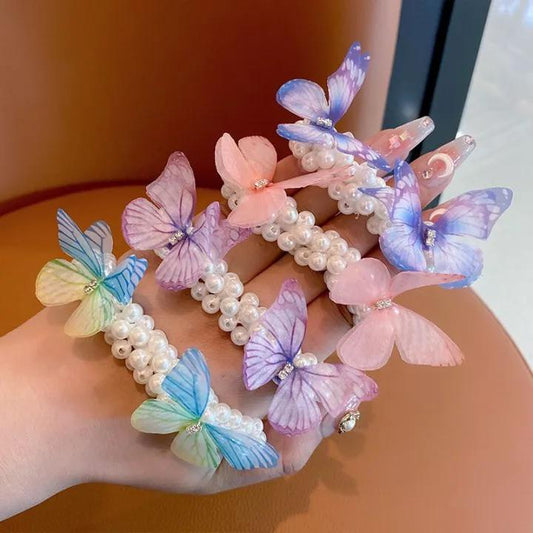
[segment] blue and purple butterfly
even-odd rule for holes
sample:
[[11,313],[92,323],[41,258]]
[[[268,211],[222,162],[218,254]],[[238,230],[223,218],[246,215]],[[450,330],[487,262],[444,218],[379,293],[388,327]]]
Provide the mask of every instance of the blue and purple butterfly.
[[427,212],[422,212],[417,178],[407,162],[398,162],[395,166],[394,173],[395,187],[372,188],[364,188],[360,191],[376,198],[384,204],[389,214],[391,225],[380,237],[381,250],[389,262],[399,270],[423,271],[464,275],[464,279],[443,285],[448,288],[455,288],[467,286],[477,279],[481,273],[483,265],[482,251],[465,240],[470,237],[484,240],[488,238],[495,223],[512,202],[512,191],[507,188],[496,187],[467,192]]
[[338,132],[335,128],[336,123],[343,117],[363,83],[370,58],[369,54],[362,54],[360,44],[356,42],[350,48],[338,70],[328,77],[327,83],[329,97],[328,101],[322,88],[314,82],[302,79],[296,79],[286,82],[278,91],[276,97],[278,103],[289,111],[302,118],[304,122],[277,125],[277,134],[289,140],[313,144],[319,144],[334,147],[341,152],[360,157],[377,168],[388,172],[392,169],[385,159],[377,152],[365,144],[349,135]]

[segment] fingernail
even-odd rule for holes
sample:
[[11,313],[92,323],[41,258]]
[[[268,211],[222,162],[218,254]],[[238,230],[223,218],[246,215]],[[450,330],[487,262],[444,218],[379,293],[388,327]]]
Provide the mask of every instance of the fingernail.
[[410,151],[426,138],[434,129],[434,125],[433,121],[430,117],[426,116],[407,123],[394,129],[385,131],[371,146],[386,158],[388,162],[392,165],[399,159],[404,160]]

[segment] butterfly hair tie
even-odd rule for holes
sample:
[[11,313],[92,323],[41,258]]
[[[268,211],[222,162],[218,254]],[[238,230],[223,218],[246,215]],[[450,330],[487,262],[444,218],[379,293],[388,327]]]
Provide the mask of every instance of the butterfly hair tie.
[[122,217],[122,228],[125,239],[132,248],[139,250],[153,250],[163,259],[156,271],[156,279],[162,287],[175,291],[190,287],[199,280],[207,264],[218,261],[236,244],[249,236],[250,231],[233,227],[221,216],[219,202],[213,202],[195,218],[196,192],[194,176],[191,166],[183,153],[176,152],[171,155],[161,176],[146,187],[146,192],[151,201],[144,198],[138,198],[127,204]]
[[343,117],[363,83],[370,58],[368,54],[361,55],[361,45],[356,42],[350,48],[345,58],[336,72],[329,76],[327,82],[329,97],[328,101],[322,88],[314,82],[302,79],[293,79],[281,86],[276,95],[277,102],[286,109],[304,120],[293,124],[278,124],[277,133],[288,140],[334,147],[341,152],[360,157],[381,170],[390,171],[390,166],[384,158],[377,152],[352,136],[338,132],[335,128],[336,123]]
[[236,193],[237,203],[228,217],[228,222],[235,226],[243,228],[250,228],[272,222],[286,203],[287,197],[286,190],[306,187],[312,185],[326,187],[333,180],[340,180],[349,176],[350,172],[349,165],[321,171],[277,182],[273,181],[277,163],[277,155],[274,147],[266,138],[257,136],[246,137],[239,140],[237,144],[229,134],[225,133],[217,142],[215,150],[215,159],[217,170],[224,182],[224,186],[230,189],[232,193]]
[[364,194],[374,196],[385,205],[390,217],[390,225],[380,236],[380,247],[387,260],[398,269],[404,270],[462,274],[460,281],[446,284],[447,288],[454,288],[468,286],[480,276],[483,265],[483,257],[480,249],[466,242],[466,238],[487,239],[495,223],[510,205],[512,200],[512,193],[510,189],[497,187],[467,192],[447,202],[428,212],[423,213],[421,207],[418,182],[414,173],[408,163],[402,162],[395,165],[394,174],[395,184],[394,188],[360,189]]
[[420,272],[401,272],[392,278],[387,268],[381,261],[371,258],[366,258],[348,266],[341,274],[330,279],[329,284],[331,301],[356,308],[360,321],[340,339],[337,345],[337,353],[344,363],[362,370],[373,370],[384,366],[390,357],[395,343],[403,360],[408,363],[438,366],[456,365],[462,362],[463,356],[460,350],[452,340],[435,325],[418,314],[394,302],[394,298],[404,292],[421,287],[456,282],[463,277],[459,275],[439,274]]
[[106,329],[113,319],[118,306],[127,304],[131,299],[134,290],[143,276],[147,266],[147,261],[131,255],[117,265],[116,260],[112,253],[113,241],[111,231],[107,223],[103,221],[95,222],[83,233],[65,211],[58,209],[57,216],[59,243],[61,248],[72,260],[54,259],[45,264],[36,278],[36,296],[44,306],[57,306],[76,301],[82,302],[65,324],[65,334],[74,337],[88,337]]
[[373,380],[360,371],[342,364],[320,363],[313,353],[301,353],[307,322],[307,304],[299,283],[295,280],[285,280],[275,302],[263,315],[258,326],[252,334],[244,349],[243,376],[245,387],[251,391],[273,380],[278,386],[268,412],[268,420],[273,428],[286,435],[296,435],[306,432],[319,425],[326,413],[335,417],[345,411],[347,404],[353,412],[361,401],[372,400],[377,394],[377,386]]
[[171,451],[179,458],[194,465],[215,470],[224,458],[235,469],[242,470],[274,467],[278,462],[279,456],[276,450],[267,442],[261,420],[244,416],[238,411],[219,401],[210,387],[210,374],[203,354],[195,348],[188,348],[170,373],[166,376],[161,385],[165,395],[160,399],[145,400],[132,414],[131,421],[133,427],[141,432],[163,434],[178,433],[171,445]]

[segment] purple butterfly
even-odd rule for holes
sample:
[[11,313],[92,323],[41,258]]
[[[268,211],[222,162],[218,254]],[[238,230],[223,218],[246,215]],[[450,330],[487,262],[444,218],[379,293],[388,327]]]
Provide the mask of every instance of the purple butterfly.
[[466,287],[478,278],[482,270],[483,260],[481,250],[465,241],[464,237],[473,237],[479,239],[487,239],[495,223],[510,204],[512,199],[512,191],[507,188],[489,188],[465,193],[439,206],[423,218],[420,200],[418,183],[415,175],[407,162],[398,162],[394,170],[395,188],[388,187],[373,189],[360,189],[363,193],[379,199],[386,206],[392,225],[380,236],[380,246],[385,256],[392,265],[401,270],[422,271],[453,274],[461,274],[466,277],[460,281],[442,285],[448,288]]
[[354,155],[362,158],[378,168],[388,172],[392,168],[380,154],[363,143],[349,135],[340,133],[335,129],[335,125],[346,112],[363,83],[370,58],[368,54],[361,55],[361,45],[356,42],[350,48],[342,63],[336,72],[329,76],[327,82],[329,97],[329,103],[322,88],[317,84],[308,80],[298,79],[291,80],[281,86],[276,95],[277,102],[282,106],[296,115],[304,119],[304,123],[287,124],[278,124],[277,133],[287,139],[307,143],[334,146],[341,152]]
[[159,284],[169,290],[179,290],[189,287],[198,281],[206,264],[220,259],[235,245],[249,236],[250,230],[242,230],[229,225],[225,219],[221,219],[219,202],[213,202],[193,220],[196,203],[195,181],[191,166],[183,153],[177,151],[171,155],[163,172],[157,179],[145,188],[151,202],[144,198],[137,198],[127,205],[122,216],[122,228],[125,239],[132,248],[139,250],[153,250],[163,259],[156,272],[156,278]]
[[318,426],[326,411],[332,416],[338,416],[344,409],[348,402],[353,409],[361,402],[374,398],[377,393],[377,385],[373,380],[360,371],[342,364],[319,363],[313,354],[300,352],[305,333],[307,320],[307,305],[301,288],[296,280],[285,280],[276,301],[262,316],[259,328],[253,333],[245,347],[243,367],[243,377],[246,388],[252,391],[272,380],[279,385],[268,412],[269,423],[278,431],[287,435],[297,435]]

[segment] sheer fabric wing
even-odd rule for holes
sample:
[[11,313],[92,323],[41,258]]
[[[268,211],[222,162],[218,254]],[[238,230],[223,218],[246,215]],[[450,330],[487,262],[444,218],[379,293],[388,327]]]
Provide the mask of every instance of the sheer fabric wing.
[[62,250],[72,258],[77,260],[85,266],[96,278],[100,278],[104,276],[103,250],[95,250],[93,247],[94,243],[86,236],[64,210],[58,209],[57,213],[58,231],[59,244]]
[[90,226],[85,232],[85,235],[92,244],[93,249],[97,250],[99,253],[106,254],[112,253],[113,247],[113,239],[110,227],[105,221],[97,221]]
[[64,330],[66,334],[72,337],[86,337],[91,336],[105,329],[111,322],[115,314],[115,307],[111,294],[101,287],[97,287],[92,293],[85,295],[80,304],[65,324]]
[[285,204],[287,196],[286,192],[281,188],[268,187],[259,192],[255,193],[243,194],[240,198],[237,206],[228,216],[228,222],[233,225],[242,228],[249,228],[270,222],[279,212]]
[[150,399],[143,402],[133,413],[131,417],[132,426],[139,431],[147,433],[160,434],[165,434],[174,433],[182,430],[195,421],[193,416],[182,406],[174,402]]
[[184,352],[178,363],[163,381],[162,386],[163,390],[175,401],[193,415],[196,419],[200,418],[205,410],[209,398],[210,384],[210,374],[203,355],[200,351],[194,348],[190,348]]
[[199,431],[194,433],[190,433],[183,431],[176,436],[171,445],[171,451],[179,458],[189,463],[203,468],[216,469],[220,464],[222,457],[215,442],[210,433],[206,431],[205,426]]
[[215,162],[217,171],[222,178],[224,182],[231,186],[236,191],[252,189],[254,183],[258,179],[249,163],[235,141],[228,133],[224,133],[217,141],[215,149]]
[[436,366],[452,366],[462,363],[463,355],[455,343],[441,330],[437,326],[418,314],[401,306],[397,306],[397,312],[391,315],[394,325],[397,346],[401,357],[406,363]]
[[297,281],[293,280],[285,280],[276,301],[263,315],[260,322],[261,328],[253,333],[245,347],[245,352],[243,364],[243,378],[246,387],[251,390],[258,388],[272,379],[286,363],[291,361],[300,349],[304,338],[307,319],[307,308],[305,299]]
[[287,82],[281,86],[277,93],[276,98],[277,102],[283,107],[299,117],[310,120],[314,122],[319,118],[327,118],[329,115],[329,107],[323,90],[317,83],[302,79],[295,79]]
[[219,451],[233,468],[239,470],[245,470],[259,468],[270,468],[278,464],[279,456],[276,450],[267,442],[263,442],[248,435],[214,425],[209,424],[205,424],[206,430],[215,442]]
[[264,179],[271,180],[276,169],[277,161],[277,155],[274,146],[265,137],[257,136],[242,137],[238,142],[238,147],[249,164],[257,179]]
[[336,146],[339,151],[359,157],[363,159],[372,165],[384,171],[389,172],[391,168],[388,162],[376,151],[369,146],[358,140],[348,135],[334,131],[331,132]]
[[109,292],[122,304],[126,304],[131,300],[133,293],[143,276],[147,268],[148,264],[147,259],[140,259],[132,255],[123,260],[110,274],[109,276],[104,279],[102,283]]
[[383,187],[373,188],[366,188],[362,187],[358,189],[364,194],[375,198],[383,204],[387,211],[389,217],[391,217],[394,203],[395,193],[393,188],[388,186]]
[[294,124],[279,124],[277,127],[277,134],[284,138],[289,140],[312,144],[325,144],[330,141],[333,142],[333,138],[332,133],[325,129],[313,124],[308,124],[296,123]]
[[343,61],[337,71],[328,77],[327,83],[329,96],[329,103],[330,107],[329,118],[335,123],[344,115],[352,103],[355,96],[363,84],[370,59],[369,54],[361,55],[361,45],[357,42],[353,43]]

